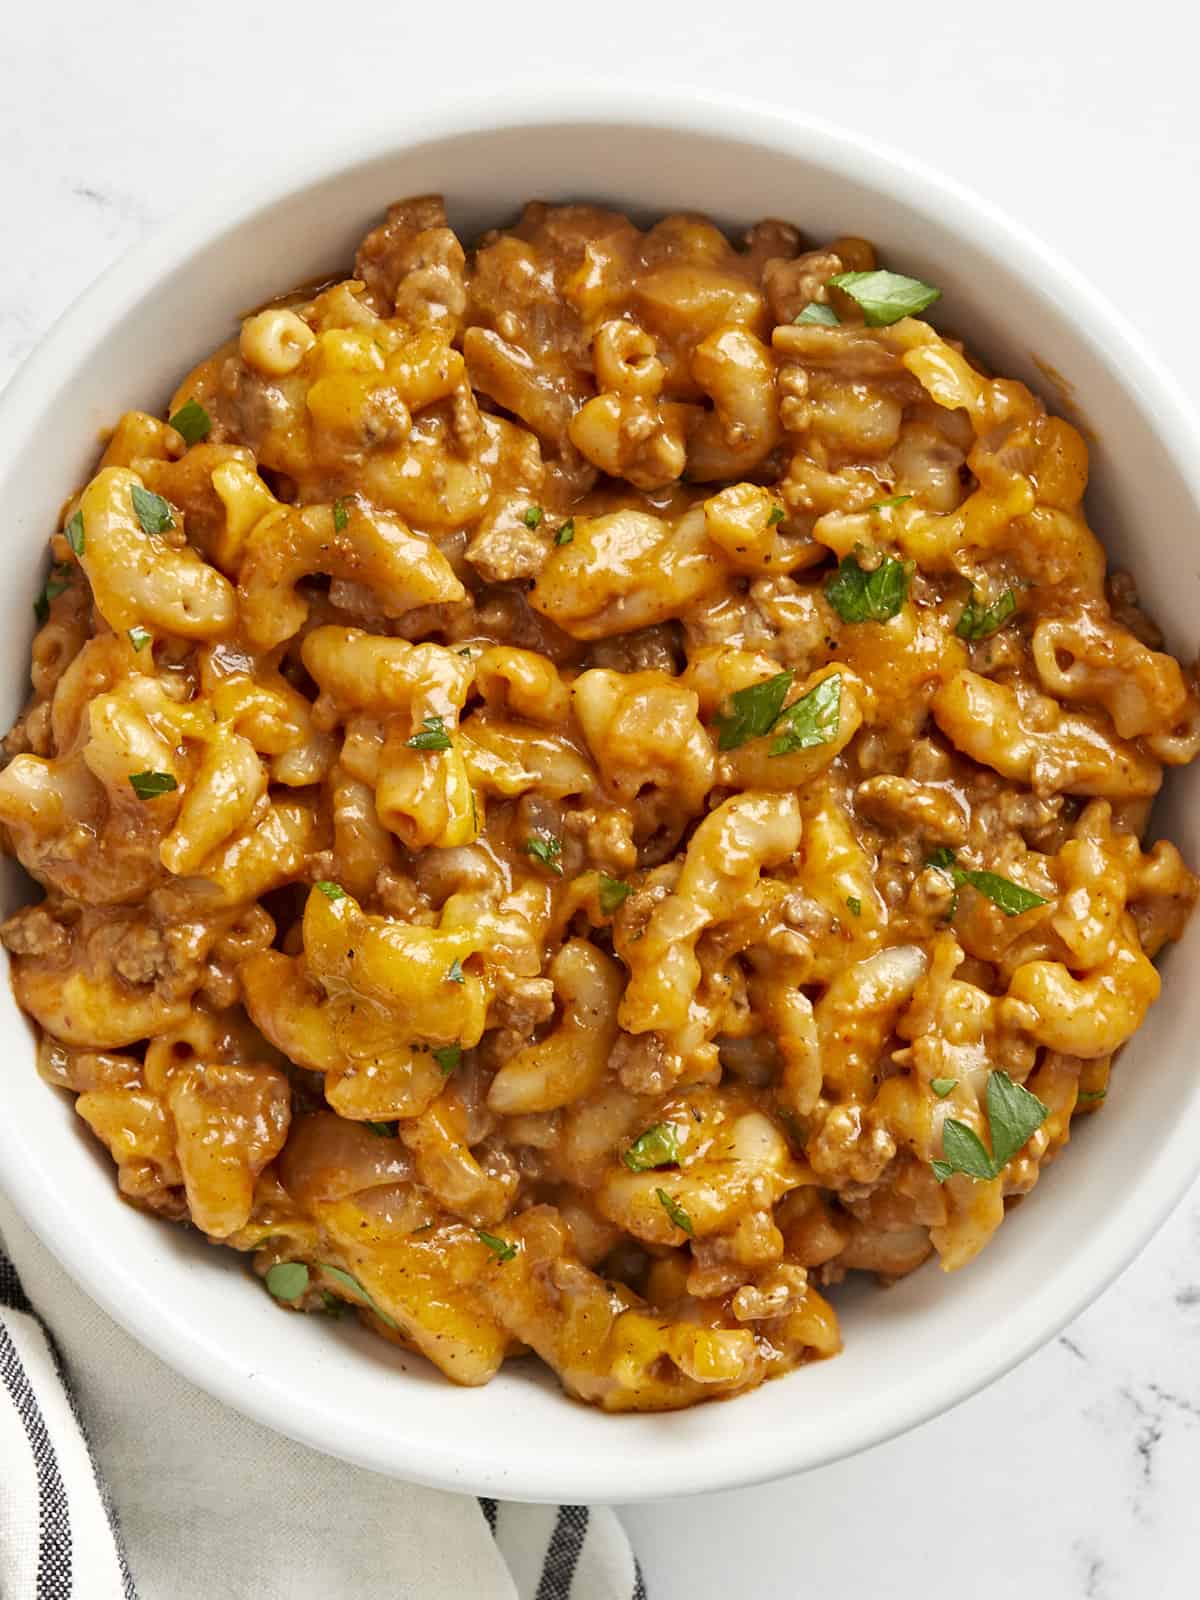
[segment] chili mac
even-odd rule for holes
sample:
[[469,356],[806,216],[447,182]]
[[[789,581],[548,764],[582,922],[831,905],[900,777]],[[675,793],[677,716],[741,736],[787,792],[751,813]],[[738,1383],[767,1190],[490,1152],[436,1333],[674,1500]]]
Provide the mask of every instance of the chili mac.
[[1021,383],[994,376],[923,317],[937,288],[881,267],[861,238],[809,247],[791,224],[765,220],[734,242],[701,216],[675,214],[643,232],[613,211],[541,204],[465,249],[435,196],[398,203],[360,245],[352,276],[266,305],[182,381],[167,416],[123,415],[90,481],[64,507],[32,651],[32,698],[6,741],[0,819],[8,845],[45,892],[3,924],[17,998],[39,1027],[38,1066],[111,1152],[126,1199],[243,1253],[282,1307],[332,1316],[351,1306],[382,1337],[421,1352],[456,1383],[485,1384],[508,1356],[535,1351],[573,1396],[613,1411],[674,1408],[741,1391],[841,1347],[828,1289],[854,1270],[891,1282],[936,1255],[946,1269],[967,1264],[1105,1095],[1112,1060],[1158,995],[1154,955],[1185,926],[1197,883],[1172,844],[1145,836],[1162,773],[1200,750],[1200,699],[1084,520],[1085,442]]

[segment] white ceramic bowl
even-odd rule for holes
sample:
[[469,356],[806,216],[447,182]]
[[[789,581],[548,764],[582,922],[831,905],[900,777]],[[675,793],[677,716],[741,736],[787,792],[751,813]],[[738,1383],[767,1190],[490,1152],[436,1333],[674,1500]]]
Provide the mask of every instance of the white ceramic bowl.
[[[447,193],[452,221],[467,235],[511,217],[525,197],[600,199],[648,216],[690,207],[737,225],[771,214],[795,221],[818,240],[846,231],[876,239],[890,264],[943,286],[940,316],[1000,370],[1043,384],[1034,356],[1069,382],[1094,442],[1089,511],[1115,562],[1131,566],[1177,653],[1196,654],[1200,585],[1194,533],[1200,519],[1200,435],[1175,389],[1118,317],[1073,272],[977,198],[859,139],[786,113],[692,96],[647,98],[614,92],[513,94],[393,124],[353,147],[315,155],[235,201],[225,198],[163,230],[101,279],[57,326],[0,401],[0,537],[8,580],[0,655],[0,711],[6,727],[25,696],[31,598],[42,578],[46,537],[62,499],[93,465],[98,431],[129,406],[161,407],[185,369],[231,332],[233,314],[295,283],[345,267],[359,238],[391,199],[434,189]],[[863,1284],[839,1296],[846,1352],[728,1403],[662,1416],[608,1417],[565,1400],[552,1376],[530,1360],[506,1369],[487,1389],[456,1389],[425,1365],[354,1328],[281,1314],[233,1256],[118,1203],[111,1165],[59,1095],[36,1078],[28,1029],[3,984],[0,1021],[6,1067],[0,1134],[0,1180],[30,1224],[95,1300],[161,1358],[232,1406],[306,1443],[373,1469],[443,1487],[510,1497],[578,1502],[647,1499],[748,1484],[846,1456],[933,1416],[993,1380],[1059,1330],[1126,1265],[1168,1213],[1200,1165],[1200,1077],[1193,1066],[1200,1025],[1200,985],[1185,980],[1200,948],[1200,919],[1166,961],[1166,993],[1122,1059],[1104,1114],[1090,1122],[974,1265],[949,1278],[930,1265],[885,1294]],[[1157,811],[1157,826],[1200,862],[1199,774],[1178,774]],[[22,892],[12,868],[5,885],[11,906]]]

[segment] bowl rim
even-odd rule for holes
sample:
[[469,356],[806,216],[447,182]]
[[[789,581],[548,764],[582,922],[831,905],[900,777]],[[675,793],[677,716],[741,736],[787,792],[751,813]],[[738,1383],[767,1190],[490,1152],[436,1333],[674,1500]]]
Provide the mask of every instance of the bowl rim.
[[[1177,474],[1200,509],[1200,422],[1180,386],[1125,318],[1078,270],[1020,224],[965,185],[872,138],[792,109],[679,85],[631,90],[615,80],[548,90],[533,79],[369,123],[333,142],[314,139],[232,193],[217,188],[118,258],[56,321],[0,393],[0,477],[13,468],[24,447],[24,422],[59,392],[87,335],[134,309],[146,290],[198,250],[283,198],[406,146],[489,131],[566,125],[642,127],[762,145],[888,189],[915,214],[934,210],[990,257],[998,257],[1064,307],[1073,323],[1105,339],[1105,360],[1148,414]],[[412,1441],[343,1415],[332,1438],[326,1410],[260,1373],[252,1384],[222,1356],[221,1339],[160,1304],[155,1291],[117,1262],[92,1253],[46,1168],[8,1119],[0,1118],[0,1179],[17,1212],[76,1282],[129,1334],[189,1381],[248,1418],[330,1456],[431,1487],[518,1499],[608,1503],[661,1499],[749,1486],[828,1463],[880,1444],[950,1409],[1012,1369],[1061,1330],[1122,1273],[1168,1217],[1200,1170],[1200,1145],[1173,1140],[1055,1278],[1032,1290],[1007,1319],[940,1362],[936,1379],[896,1388],[871,1421],[837,1433],[797,1434],[785,1429],[757,1430],[754,1451],[695,1452],[667,1489],[630,1469],[573,1459],[568,1480],[548,1453],[544,1469],[515,1478],[499,1457],[484,1461],[452,1436]]]

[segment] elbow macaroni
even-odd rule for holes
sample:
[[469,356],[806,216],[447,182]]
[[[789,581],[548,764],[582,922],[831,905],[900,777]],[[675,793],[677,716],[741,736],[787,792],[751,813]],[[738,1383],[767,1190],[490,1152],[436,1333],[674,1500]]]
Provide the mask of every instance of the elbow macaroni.
[[[421,1352],[456,1383],[486,1383],[508,1355],[532,1348],[576,1397],[609,1410],[669,1409],[739,1392],[841,1347],[829,1290],[852,1270],[897,1279],[936,1253],[948,1269],[968,1262],[1107,1092],[1112,1062],[1159,994],[1154,955],[1186,925],[1197,883],[1172,844],[1143,837],[1162,770],[1200,752],[1200,692],[1106,563],[1083,514],[1087,448],[1021,384],[989,376],[920,319],[871,328],[836,278],[875,266],[871,246],[849,237],[801,255],[795,229],[765,222],[739,248],[704,218],[673,216],[646,230],[593,206],[541,206],[464,252],[432,195],[396,204],[362,244],[351,279],[258,311],[180,386],[167,421],[136,411],[118,421],[92,480],[67,504],[33,646],[32,695],[0,769],[0,826],[45,896],[3,924],[17,998],[40,1027],[39,1066],[111,1152],[126,1198],[272,1266],[304,1263],[294,1310],[351,1302],[378,1335]],[[941,1166],[965,1127],[992,1153],[988,1087],[998,1070],[1039,1098],[1043,1119],[1021,1147],[978,1174]]]

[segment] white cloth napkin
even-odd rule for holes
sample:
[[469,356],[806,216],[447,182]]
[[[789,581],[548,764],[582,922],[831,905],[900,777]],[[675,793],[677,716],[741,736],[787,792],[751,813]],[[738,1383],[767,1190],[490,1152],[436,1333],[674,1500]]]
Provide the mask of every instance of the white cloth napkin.
[[312,1452],[239,1416],[179,1377],[128,1337],[73,1284],[0,1196],[0,1596],[5,1600],[326,1600],[646,1600],[641,1575],[616,1516],[604,1508],[536,1506],[477,1500],[393,1481]]

